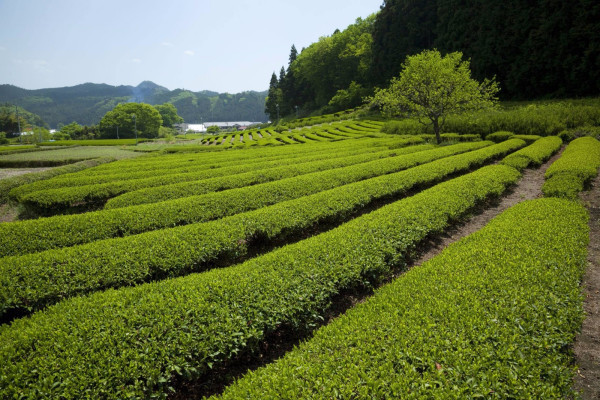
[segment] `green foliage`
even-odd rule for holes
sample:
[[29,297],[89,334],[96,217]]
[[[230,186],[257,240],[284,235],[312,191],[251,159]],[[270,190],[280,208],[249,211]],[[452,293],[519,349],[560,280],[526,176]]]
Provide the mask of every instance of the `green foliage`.
[[509,155],[502,160],[501,163],[512,167],[520,171],[532,165],[538,167],[541,165],[561,148],[562,144],[562,140],[558,137],[551,136],[539,139],[525,148],[524,148]]
[[[0,260],[0,275],[8,277],[0,285],[0,292],[14,293],[1,308],[8,309],[25,305],[36,308],[53,303],[58,299],[58,290],[63,298],[78,293],[97,290],[107,286],[120,286],[161,276],[179,276],[215,263],[221,265],[232,263],[239,256],[247,253],[256,238],[260,238],[258,245],[263,245],[268,241],[280,240],[289,235],[301,234],[303,230],[322,222],[330,223],[344,220],[353,213],[359,211],[374,201],[401,196],[416,188],[422,188],[436,183],[449,175],[470,170],[521,146],[523,142],[513,141],[436,161],[396,173],[379,176],[306,196],[307,191],[298,188],[292,197],[297,199],[207,223],[172,229],[157,230],[146,234],[100,242],[71,248]],[[45,222],[20,225],[42,228],[44,236],[53,236],[65,240],[76,231],[66,232],[62,226],[63,232],[48,232],[49,223]],[[63,265],[62,272],[54,272],[52,278],[37,279],[41,274],[35,271],[46,271],[56,264]],[[28,288],[27,295],[11,289],[16,281],[25,282]],[[74,286],[70,279],[75,273],[87,283]],[[127,280],[122,280],[124,264],[129,266]],[[82,262],[81,257],[84,252],[90,261]],[[83,278],[88,271],[93,271],[93,275]],[[183,251],[182,242],[186,243],[187,249]],[[287,185],[286,189],[290,191],[294,185]],[[12,231],[13,240],[19,236]],[[36,235],[38,241],[44,238]]]
[[372,91],[353,81],[352,81],[347,89],[339,89],[331,99],[326,107],[326,111],[331,112],[341,111],[360,106],[363,102],[364,98],[371,94]]
[[[129,202],[122,203],[112,202],[115,208],[79,215],[58,216],[35,220],[1,224],[0,229],[1,256],[14,255],[73,245],[118,236],[127,236],[155,229],[206,221],[267,206],[279,202],[293,199],[381,175],[395,172],[456,154],[487,147],[491,142],[481,142],[474,144],[464,144],[436,149],[426,145],[374,152],[339,158],[328,163],[315,159],[314,164],[329,165],[332,169],[268,183],[190,197],[181,197],[187,193],[177,193],[175,189],[186,190],[188,185],[165,189],[154,193],[143,192],[138,194],[141,199],[130,196]],[[11,191],[11,196],[22,196],[30,190],[44,187],[43,182]],[[515,149],[524,145],[520,140],[503,145]],[[157,203],[132,208],[131,204],[144,201]],[[335,158],[335,153],[323,153],[320,158]],[[62,180],[54,179],[55,183],[48,181],[50,187],[59,185]],[[36,241],[15,239],[36,236]],[[177,196],[181,198],[165,202],[167,198]],[[313,172],[317,168],[306,164],[303,168],[311,168]],[[474,152],[473,157],[481,157],[481,153]],[[344,164],[349,165],[344,168],[332,168]],[[68,181],[70,177],[65,177],[62,182]],[[198,193],[191,191],[188,196]],[[206,171],[211,170],[208,164]]]
[[[546,136],[557,135],[566,129],[583,132],[594,129],[593,126],[600,126],[600,102],[597,98],[588,100],[566,100],[558,102],[542,103],[544,102],[520,104],[512,107],[507,104],[501,109],[490,111],[485,111],[449,116],[446,121],[445,130],[462,134],[477,134],[483,137],[498,131],[506,131],[513,132],[519,135],[533,135]],[[397,121],[387,121],[383,126],[382,131],[391,134],[410,134],[433,133],[432,127],[425,127],[413,119],[405,119]]]
[[[355,23],[345,29],[330,36],[321,37],[318,42],[312,44],[303,50],[291,64],[289,69],[293,74],[298,85],[293,93],[289,93],[284,85],[282,95],[284,102],[288,101],[293,106],[298,105],[302,109],[306,108],[312,110],[326,106],[340,89],[348,89],[353,82],[365,88],[367,84],[369,67],[371,58],[371,45],[372,41],[371,30],[376,16],[372,15],[364,19],[358,18]],[[291,114],[294,109],[282,109],[282,115]]]
[[[25,90],[9,85],[0,85],[0,102],[5,101],[15,103],[40,116],[39,121],[27,118],[28,122],[36,126],[56,127],[63,123],[75,120],[81,124],[90,126],[98,123],[104,115],[120,103],[135,102],[142,102],[154,105],[172,103],[177,109],[177,113],[189,123],[201,123],[200,119],[218,121],[242,120],[255,121],[267,121],[264,111],[266,92],[247,91],[235,94],[221,94],[209,91],[193,92],[183,89],[169,90],[149,82],[144,82],[136,87],[103,85],[89,83],[72,87],[34,90]],[[16,132],[16,128],[6,132]],[[2,113],[0,105],[0,121]]]
[[[400,72],[400,65],[407,55],[414,54],[426,49],[437,48],[444,52],[461,51],[472,60],[472,70],[477,79],[496,76],[502,88],[502,94],[507,98],[529,99],[546,97],[578,97],[596,95],[600,92],[600,71],[596,65],[600,49],[593,44],[598,42],[597,22],[600,17],[600,7],[596,2],[589,0],[562,2],[547,0],[528,2],[513,0],[503,3],[487,0],[478,3],[447,0],[386,0],[373,26],[373,77],[380,86]],[[510,24],[495,23],[495,21],[510,21]]]
[[472,79],[468,61],[462,61],[462,53],[457,52],[448,54],[442,57],[438,51],[425,51],[420,54],[407,57],[399,77],[392,80],[389,87],[383,90],[378,90],[370,101],[374,105],[380,108],[388,116],[405,115],[416,118],[420,123],[431,126],[439,144],[441,140],[439,134],[443,129],[448,115],[493,108],[496,106],[497,83],[486,79],[481,84]]
[[567,147],[559,159],[552,164],[547,170],[545,175],[546,180],[542,188],[544,195],[550,197],[562,197],[572,199],[578,198],[577,196],[589,182],[597,176],[600,165],[600,142],[594,138],[590,137],[582,137],[572,141]]
[[8,141],[6,132],[1,132],[0,130],[0,145],[4,145],[9,143],[9,139]]
[[173,104],[169,103],[167,103],[160,105],[155,105],[154,107],[159,113],[162,119],[162,126],[168,128],[172,128],[174,124],[176,124],[184,122],[183,118],[177,114],[177,110]]
[[90,160],[81,161],[73,164],[62,166],[39,172],[33,172],[26,174],[0,180],[0,204],[5,204],[9,199],[8,195],[9,191],[17,187],[38,181],[45,180],[57,176],[65,174],[77,172],[89,168],[114,161],[114,158],[107,157],[103,158],[97,158]]
[[518,204],[497,217],[481,230],[450,246],[432,260],[412,269],[377,291],[374,296],[333,321],[277,361],[246,375],[227,388],[219,399],[268,398],[305,399],[311,398],[328,399],[456,398],[553,399],[577,397],[571,388],[574,371],[571,352],[565,350],[575,339],[584,318],[579,283],[586,265],[586,245],[588,241],[587,211],[579,204],[557,199],[539,199]]
[[158,137],[159,129],[162,124],[162,117],[157,109],[148,104],[140,103],[120,103],[112,110],[105,114],[98,126],[104,138],[114,138],[115,134],[114,127],[119,126],[119,138],[134,138],[136,135],[136,128],[138,137],[154,138]]
[[220,130],[220,128],[216,125],[212,125],[214,126],[209,126],[207,129],[207,133],[214,134],[214,133],[218,133]]
[[32,128],[39,127],[46,128],[48,127],[47,123],[43,121],[41,117],[18,106],[18,120],[17,117],[17,111],[14,104],[5,103],[0,105],[0,132],[5,132],[10,135],[12,135],[19,132],[19,124],[20,122],[21,131],[24,132]]
[[484,138],[487,140],[493,141],[497,143],[498,143],[511,138],[515,136],[516,135],[512,132],[506,131],[500,131],[489,134]]
[[106,147],[83,146],[72,148],[58,148],[51,151],[38,151],[15,154],[4,155],[0,156],[0,167],[7,168],[20,168],[60,166],[94,158],[113,157],[116,159],[132,157],[136,157],[140,155],[130,151],[112,147]]
[[241,354],[251,354],[268,333],[283,325],[299,331],[309,329],[321,318],[332,298],[342,290],[388,278],[391,268],[402,264],[422,240],[444,229],[483,201],[500,194],[519,177],[518,171],[505,166],[492,166],[442,184],[358,218],[333,230],[279,249],[236,266],[135,287],[112,290],[67,300],[31,316],[0,327],[0,356],[4,362],[0,366],[0,385],[3,397],[30,396],[39,393],[46,397],[77,398],[165,397],[169,387],[175,378],[188,379],[201,376],[210,369],[220,366]]

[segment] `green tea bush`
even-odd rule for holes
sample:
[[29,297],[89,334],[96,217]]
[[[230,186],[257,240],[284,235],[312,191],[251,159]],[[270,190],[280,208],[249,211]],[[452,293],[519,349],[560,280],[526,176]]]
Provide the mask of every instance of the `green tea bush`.
[[[401,266],[422,240],[443,230],[478,204],[505,191],[506,187],[519,179],[519,173],[510,167],[495,165],[438,185],[414,196],[381,208],[330,231],[279,249],[236,266],[130,288],[123,288],[67,300],[31,316],[0,327],[0,395],[5,398],[36,397],[72,399],[81,398],[165,398],[174,379],[188,379],[201,376],[211,369],[223,365],[242,353],[251,354],[267,334],[282,326],[297,330],[309,329],[319,320],[333,297],[343,289],[379,281],[390,276],[391,267]],[[426,291],[428,297],[435,292],[430,285]]]
[[513,132],[503,131],[499,131],[490,134],[485,137],[486,140],[494,141],[494,142],[498,143],[511,138],[515,136]]
[[[0,256],[24,254],[59,247],[69,246],[119,236],[127,236],[152,230],[206,221],[255,209],[366,179],[399,171],[442,158],[489,146],[490,142],[480,142],[476,144],[465,144],[426,151],[430,145],[394,150],[396,156],[344,168],[339,168],[263,184],[158,203],[96,211],[84,214],[59,216],[0,224]],[[508,144],[510,150],[514,150],[524,145],[523,141],[515,141]]]
[[450,246],[433,259],[411,270],[377,291],[374,296],[318,331],[315,335],[272,364],[247,374],[226,389],[219,399],[354,399],[445,398],[560,399],[576,397],[571,385],[574,372],[571,353],[566,350],[574,341],[583,319],[582,303],[579,284],[585,269],[588,237],[587,214],[584,208],[572,202],[556,199],[538,199],[516,205],[493,220],[481,230]]
[[[40,308],[64,298],[109,287],[118,287],[160,278],[178,276],[204,269],[208,265],[226,265],[245,255],[255,240],[261,245],[264,240],[281,240],[322,222],[343,221],[350,215],[377,200],[400,197],[410,191],[432,185],[450,175],[470,170],[515,149],[519,144],[507,142],[460,155],[449,157],[403,171],[373,178],[305,196],[292,200],[203,224],[154,231],[144,234],[18,257],[0,258],[0,285],[0,293],[4,293],[0,302],[0,315],[13,308]],[[62,265],[58,271],[53,265]]]
[[538,167],[541,165],[561,148],[562,144],[562,140],[559,137],[553,136],[543,138],[539,139],[532,144],[505,157],[501,162],[502,164],[510,166],[520,171],[532,165]]
[[558,197],[562,197],[572,199],[576,198],[578,194],[598,173],[600,166],[600,142],[592,137],[582,137],[572,141],[567,147],[559,159],[552,164],[547,170],[545,175],[546,179],[542,189],[545,196]]

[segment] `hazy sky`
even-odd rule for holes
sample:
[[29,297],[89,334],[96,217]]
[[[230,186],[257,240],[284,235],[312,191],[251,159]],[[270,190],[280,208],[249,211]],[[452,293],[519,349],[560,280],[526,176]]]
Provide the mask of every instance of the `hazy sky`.
[[382,0],[197,0],[140,1],[114,0],[0,0],[0,84],[11,84],[28,89],[68,86],[89,82],[116,85],[136,85],[145,80],[150,80],[169,89],[210,90],[233,93],[248,90],[267,90],[271,72],[278,72],[282,65],[287,66],[290,47],[294,43],[299,51],[324,36],[331,35],[336,28],[343,29],[360,17],[365,17],[379,10]]

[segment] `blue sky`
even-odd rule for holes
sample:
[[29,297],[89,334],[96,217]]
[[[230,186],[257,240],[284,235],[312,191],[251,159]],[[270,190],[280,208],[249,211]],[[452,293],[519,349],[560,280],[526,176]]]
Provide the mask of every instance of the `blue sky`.
[[254,0],[172,0],[168,1],[88,0],[0,0],[0,84],[11,84],[28,89],[59,87],[89,82],[116,85],[135,85],[147,79],[170,89],[183,88],[194,91],[207,90],[232,93],[248,90],[266,90],[272,72],[287,64],[291,45],[295,44],[299,51],[324,36],[331,35],[336,28],[343,29],[360,17],[365,17],[379,10],[382,0],[306,0],[298,1]]

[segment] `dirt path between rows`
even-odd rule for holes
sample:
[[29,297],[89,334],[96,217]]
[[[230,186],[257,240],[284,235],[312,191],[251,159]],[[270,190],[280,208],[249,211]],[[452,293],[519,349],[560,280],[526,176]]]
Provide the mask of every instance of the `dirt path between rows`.
[[574,351],[578,368],[575,380],[575,389],[581,392],[583,400],[595,400],[600,399],[600,175],[592,183],[591,190],[581,193],[580,198],[589,211],[590,217],[589,225],[590,229],[590,242],[588,248],[588,267],[582,283],[582,289],[584,297],[584,306],[585,318],[582,329],[575,342]]
[[460,224],[451,230],[446,232],[442,235],[437,236],[435,240],[429,243],[428,250],[424,253],[411,265],[419,265],[437,255],[450,244],[483,228],[493,218],[509,208],[523,201],[542,197],[542,193],[541,189],[544,182],[544,175],[547,168],[561,156],[562,150],[551,158],[538,169],[527,169],[523,172],[523,176],[513,188],[496,203],[491,206],[486,208],[483,212],[468,219],[466,223]]

